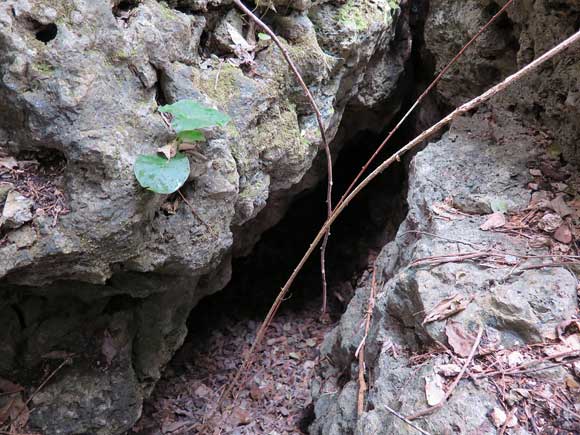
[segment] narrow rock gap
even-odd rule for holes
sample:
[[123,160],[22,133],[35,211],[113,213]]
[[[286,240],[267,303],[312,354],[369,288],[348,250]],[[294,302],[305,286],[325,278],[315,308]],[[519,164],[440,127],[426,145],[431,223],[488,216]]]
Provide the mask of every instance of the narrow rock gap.
[[[195,426],[191,433],[196,433],[209,407],[218,400],[220,391],[231,379],[272,302],[322,224],[326,215],[326,180],[321,180],[313,190],[302,194],[294,200],[282,221],[265,233],[248,256],[234,260],[232,277],[225,289],[202,300],[190,315],[188,323],[189,334],[183,346],[170,363],[151,397],[144,405],[143,417],[133,429],[132,434],[153,435],[172,429]],[[320,324],[321,287],[318,251],[299,275],[266,337],[266,344],[257,356],[254,368],[248,377],[235,410],[226,423],[225,433],[307,433],[313,417],[309,382],[318,361],[319,349],[325,336],[335,324]],[[370,184],[345,211],[333,227],[327,253],[330,313],[333,322],[339,320],[353,295],[359,279],[383,246],[393,238],[406,213],[406,193],[407,163],[402,162],[393,166]],[[414,35],[412,55],[398,89],[402,89],[398,114],[389,126],[369,125],[369,115],[378,125],[384,117],[384,107],[376,113],[359,112],[356,107],[347,107],[342,128],[347,131],[365,125],[376,130],[364,130],[347,141],[334,165],[334,205],[338,201],[361,167],[432,77],[433,61],[423,49],[422,35],[427,2],[419,2],[412,14],[411,31]],[[378,157],[369,171],[403,145],[441,112],[434,100],[427,100],[418,116],[414,115]],[[337,138],[349,136],[338,133]]]
[[[324,220],[326,182],[322,180],[315,189],[297,198],[281,222],[263,235],[249,256],[234,260],[232,279],[224,290],[201,301],[191,314],[188,322],[189,334],[184,345],[171,362],[151,399],[146,403],[141,420],[132,433],[153,434],[176,423],[167,415],[176,409],[186,409],[190,424],[199,423],[204,416],[206,404],[217,401],[217,390],[228,382],[244,351],[250,344],[256,330],[279,290],[301,257]],[[309,416],[308,381],[316,361],[320,344],[332,325],[323,325],[318,321],[321,302],[321,291],[319,261],[317,254],[309,262],[296,281],[267,338],[267,349],[273,358],[262,352],[240,401],[249,411],[236,411],[232,417],[234,426],[239,423],[242,433],[269,433],[284,426],[292,433],[306,429]],[[357,281],[379,249],[393,237],[405,214],[404,196],[406,173],[405,164],[398,164],[386,172],[363,192],[345,212],[333,228],[328,250],[327,271],[329,282],[329,303],[333,320],[337,321],[352,296]],[[357,135],[344,148],[335,164],[335,204],[383,136],[366,131]],[[405,132],[392,143],[401,147]],[[382,154],[392,153],[392,148]]]

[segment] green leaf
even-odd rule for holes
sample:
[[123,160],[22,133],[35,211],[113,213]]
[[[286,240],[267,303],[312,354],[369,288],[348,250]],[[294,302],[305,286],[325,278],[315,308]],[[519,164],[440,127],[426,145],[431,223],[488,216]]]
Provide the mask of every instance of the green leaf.
[[203,133],[201,131],[195,130],[184,130],[186,131],[182,131],[177,134],[178,138],[184,142],[188,142],[205,141],[205,137]]
[[266,41],[271,39],[271,38],[268,34],[262,33],[258,33],[257,35],[259,40]]
[[169,113],[173,115],[172,126],[179,135],[180,132],[215,126],[223,126],[231,120],[229,116],[217,110],[205,106],[193,100],[181,100],[173,104],[162,106],[158,109],[161,112]]
[[134,168],[134,172],[137,179],[141,186],[157,193],[168,194],[175,192],[184,184],[188,177],[190,172],[189,160],[184,153],[177,153],[172,159],[168,160],[164,157],[157,155],[140,155],[137,159]]

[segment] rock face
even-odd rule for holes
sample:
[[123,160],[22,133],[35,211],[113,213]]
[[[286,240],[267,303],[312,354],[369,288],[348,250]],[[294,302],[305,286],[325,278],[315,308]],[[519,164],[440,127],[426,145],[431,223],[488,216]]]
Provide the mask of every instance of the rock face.
[[[522,362],[522,354],[511,350],[555,339],[558,325],[577,314],[577,269],[551,264],[550,255],[559,250],[544,237],[527,239],[514,232],[481,230],[500,218],[493,211],[515,215],[537,209],[540,200],[551,202],[533,178],[542,171],[534,166],[554,151],[559,171],[552,171],[555,178],[573,176],[560,187],[564,190],[577,179],[578,143],[580,47],[575,47],[471,115],[457,120],[439,141],[427,145],[410,163],[408,197],[409,212],[395,239],[385,247],[376,261],[377,293],[365,354],[366,372],[370,385],[362,415],[357,415],[359,364],[355,355],[363,337],[363,327],[371,285],[371,276],[365,276],[340,323],[324,342],[318,379],[313,385],[316,418],[310,429],[312,434],[409,434],[418,432],[392,414],[387,407],[406,417],[427,408],[426,387],[432,392],[443,377],[447,389],[471,348],[480,326],[484,332],[479,353],[492,352],[512,368]],[[580,10],[576,1],[562,1],[556,9],[551,1],[515,2],[507,17],[487,33],[475,48],[438,87],[438,99],[446,106],[467,101],[577,30]],[[462,380],[444,407],[414,422],[430,433],[472,433],[497,434],[506,419],[498,418],[504,408],[489,377]],[[432,0],[425,26],[423,54],[435,61],[438,71],[458,50],[499,8],[494,2]],[[564,385],[566,372],[557,368],[528,374],[528,381],[539,389],[548,378],[553,385]],[[455,315],[425,322],[426,317],[447,301],[447,309],[464,303]],[[530,434],[517,420],[504,433]],[[523,398],[505,386],[509,408]],[[489,258],[490,250],[499,257]],[[449,364],[456,366],[450,374]],[[451,350],[442,352],[441,345]]]
[[[575,315],[577,309],[576,276],[566,267],[541,267],[544,259],[522,260],[531,256],[549,255],[548,249],[530,248],[530,240],[503,233],[481,231],[480,226],[488,220],[495,202],[506,204],[509,212],[526,209],[532,193],[525,188],[529,178],[527,163],[535,159],[542,147],[514,115],[502,111],[496,137],[491,139],[487,113],[459,120],[441,140],[428,146],[415,157],[411,166],[408,200],[409,212],[394,241],[385,247],[375,264],[379,285],[365,357],[373,384],[368,397],[368,410],[358,419],[356,414],[358,365],[354,356],[362,337],[361,325],[366,311],[370,286],[369,276],[363,281],[340,324],[325,341],[322,361],[334,361],[322,365],[319,382],[314,385],[317,419],[312,428],[313,434],[375,434],[414,433],[412,429],[386,411],[385,405],[407,416],[428,406],[425,400],[425,378],[435,374],[442,365],[453,363],[445,353],[417,365],[408,357],[412,354],[425,352],[425,346],[437,342],[452,346],[448,328],[452,327],[474,337],[479,324],[485,328],[486,346],[499,350],[554,339],[557,325]],[[420,426],[431,433],[443,433],[451,426],[455,433],[496,433],[487,416],[493,409],[501,407],[488,380],[484,378],[475,384],[463,380],[447,405],[421,422]],[[451,318],[425,323],[425,317],[444,300],[466,301],[466,308]],[[436,212],[446,198],[452,198],[453,208],[460,213],[448,219]],[[498,257],[468,257],[491,249],[497,253]],[[342,388],[336,383],[345,378],[350,380]]]
[[[185,338],[187,316],[200,298],[222,288],[229,279],[231,256],[247,252],[263,232],[282,216],[292,197],[315,183],[323,175],[319,133],[312,111],[277,48],[269,41],[259,40],[231,4],[219,1],[157,1],[81,0],[56,2],[45,0],[6,0],[0,6],[0,210],[4,210],[0,222],[0,376],[14,379],[24,372],[53,368],[54,358],[73,358],[34,399],[31,422],[47,434],[121,434],[140,416],[142,399],[151,391],[163,367]],[[386,0],[367,4],[320,2],[313,8],[309,1],[275,3],[281,13],[269,13],[265,18],[281,37],[320,106],[328,139],[334,138],[346,107],[355,97],[361,110],[387,105],[381,116],[388,121],[399,103],[392,93],[410,54],[410,35],[396,2]],[[206,131],[207,140],[190,156],[192,175],[181,191],[194,212],[177,196],[169,198],[140,189],[133,176],[133,163],[139,154],[152,152],[174,138],[156,110],[159,104],[169,103],[189,97],[229,113],[233,121],[225,128]],[[341,144],[333,143],[334,154]]]

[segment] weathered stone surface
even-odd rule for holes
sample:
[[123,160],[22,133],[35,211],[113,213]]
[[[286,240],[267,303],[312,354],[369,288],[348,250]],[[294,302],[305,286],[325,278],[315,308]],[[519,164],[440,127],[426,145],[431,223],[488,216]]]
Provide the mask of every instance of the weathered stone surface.
[[[499,19],[493,27],[482,35],[469,51],[443,79],[437,91],[448,104],[455,105],[467,101],[540,55],[578,30],[578,20],[580,16],[580,4],[575,0],[564,0],[555,5],[553,1],[547,0],[536,1],[526,0],[513,3],[508,10],[508,16]],[[493,102],[521,114],[533,125],[539,123],[548,129],[555,139],[555,144],[561,148],[567,160],[577,162],[580,157],[577,146],[580,136],[576,121],[580,118],[580,86],[578,80],[580,76],[580,48],[576,45],[549,62],[537,72],[528,76],[510,88]],[[436,0],[429,3],[431,12],[426,22],[425,33],[426,48],[436,61],[436,70],[440,70],[499,8],[499,3],[483,0],[470,0],[459,2],[452,0]]]
[[[46,353],[67,351],[77,356],[36,399],[33,423],[47,434],[121,434],[139,416],[142,397],[148,394],[186,333],[185,322],[190,310],[202,297],[223,287],[229,278],[232,256],[248,252],[263,232],[281,219],[293,196],[316,183],[323,176],[325,165],[315,116],[275,45],[261,40],[255,52],[245,54],[231,48],[232,37],[227,22],[244,38],[248,31],[229,2],[214,1],[126,2],[102,0],[90,1],[7,0],[0,5],[0,140],[2,151],[19,159],[39,160],[28,171],[42,170],[46,154],[59,159],[64,169],[61,185],[53,186],[63,193],[68,213],[51,214],[33,202],[19,230],[2,228],[0,247],[0,305],[17,307],[24,321],[15,324],[11,310],[5,317],[10,334],[0,376],[17,376],[20,369],[38,368]],[[328,140],[334,139],[346,107],[373,72],[367,69],[379,51],[389,58],[393,52],[385,48],[395,35],[395,23],[407,20],[398,16],[393,1],[366,5],[364,10],[327,3],[309,11],[310,2],[299,1],[265,17],[279,33],[320,106]],[[208,140],[189,156],[193,173],[181,191],[195,211],[181,201],[157,195],[140,188],[133,177],[133,164],[138,154],[151,153],[174,138],[157,112],[158,105],[189,97],[228,113],[233,118],[229,126],[205,130]],[[391,98],[383,116],[390,119],[400,101],[391,91],[410,53],[399,49],[391,60],[389,81],[372,89],[362,104],[376,105]],[[332,28],[344,36],[339,52],[324,52],[333,42]],[[410,34],[403,33],[397,44],[409,47]],[[340,142],[334,143],[333,152],[338,154]]]
[[21,227],[24,224],[32,220],[33,217],[32,212],[33,201],[19,193],[18,191],[12,190],[7,195],[5,200],[2,214],[0,218],[0,228],[4,226],[6,228],[13,229]]
[[[484,108],[479,113],[458,120],[444,137],[417,154],[411,164],[408,199],[409,212],[395,239],[383,249],[376,263],[379,287],[365,359],[373,383],[367,397],[370,411],[357,418],[356,413],[358,364],[354,355],[362,338],[361,328],[369,291],[369,276],[365,278],[339,325],[326,339],[322,351],[324,357],[319,379],[313,385],[316,419],[310,431],[315,434],[353,433],[374,434],[411,433],[412,429],[386,411],[384,404],[407,416],[426,407],[424,378],[432,373],[437,366],[451,362],[437,357],[415,368],[406,355],[436,341],[447,344],[446,319],[423,324],[424,317],[442,300],[457,295],[472,299],[467,308],[451,318],[464,330],[475,334],[479,325],[485,328],[487,340],[502,348],[540,342],[553,337],[559,323],[574,316],[577,310],[576,277],[565,267],[543,267],[540,259],[517,260],[528,256],[549,254],[545,248],[531,248],[526,241],[500,232],[485,232],[479,228],[491,212],[491,203],[499,199],[511,210],[524,210],[532,196],[526,187],[529,175],[527,165],[541,149],[537,139],[515,115],[505,112],[496,112],[498,124],[492,127],[487,121],[489,114]],[[455,433],[497,433],[487,416],[493,409],[501,406],[486,381],[463,380],[447,404],[435,413],[418,421],[420,426],[431,433],[443,433],[451,427]],[[485,259],[467,259],[440,263],[435,260],[413,265],[413,261],[490,250],[503,253],[503,267],[487,264]],[[431,207],[449,198],[455,208],[467,214],[456,219],[440,218]],[[337,381],[346,378],[352,380],[343,387]],[[555,373],[556,378],[563,382],[562,373]],[[399,350],[393,355],[393,344]]]

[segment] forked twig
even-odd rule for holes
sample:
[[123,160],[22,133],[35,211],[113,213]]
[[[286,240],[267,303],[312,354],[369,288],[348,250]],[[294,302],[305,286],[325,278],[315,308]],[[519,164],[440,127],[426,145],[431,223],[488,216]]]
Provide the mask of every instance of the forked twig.
[[436,410],[441,408],[449,398],[459,383],[465,373],[473,358],[480,343],[483,333],[483,328],[480,324],[477,336],[467,359],[462,367],[460,372],[455,379],[451,385],[441,401],[437,404],[424,409],[413,414],[407,417],[409,420],[413,420],[422,417],[431,413]]
[[[257,25],[265,32],[266,32],[278,47],[300,85],[312,108],[316,117],[321,136],[321,140],[326,154],[328,179],[327,186],[327,195],[326,199],[327,207],[327,220],[332,215],[332,193],[333,179],[332,158],[328,142],[326,136],[322,116],[313,96],[304,81],[301,75],[291,58],[288,52],[274,32],[259,18],[239,0],[233,0],[234,4],[242,11]],[[327,304],[327,284],[326,277],[325,256],[326,248],[330,234],[330,228],[328,228],[325,233],[323,242],[321,248],[321,255],[320,259],[322,280],[322,287],[323,299],[321,312],[323,316],[326,314]]]
[[427,140],[444,127],[460,116],[476,108],[550,59],[559,54],[580,40],[580,30],[554,47],[538,58],[487,91],[479,96],[463,104],[431,127],[423,132],[383,162],[355,187],[351,193],[334,210],[330,218],[325,222],[276,298],[258,331],[255,339],[242,364],[236,373],[228,391],[233,391],[239,388],[239,381],[243,373],[248,370],[252,363],[257,347],[262,343],[267,329],[278,310],[292,284],[303,267],[327,232],[329,228],[356,196],[375,178],[407,152]]

